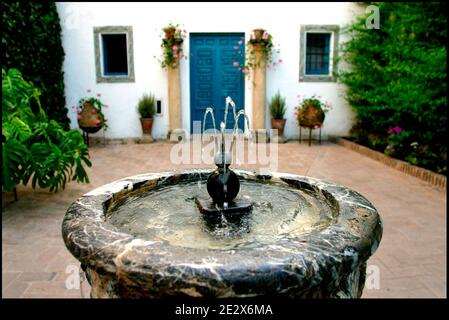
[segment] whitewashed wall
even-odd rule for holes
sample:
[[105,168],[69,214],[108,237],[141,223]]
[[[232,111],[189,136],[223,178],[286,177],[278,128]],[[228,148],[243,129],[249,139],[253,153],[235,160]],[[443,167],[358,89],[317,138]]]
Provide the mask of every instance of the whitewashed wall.
[[[161,52],[159,36],[162,28],[171,22],[178,23],[189,32],[244,32],[248,41],[251,30],[262,27],[272,34],[275,42],[280,44],[282,64],[275,70],[267,71],[267,96],[268,100],[279,89],[282,95],[286,97],[288,108],[285,135],[289,138],[298,137],[298,128],[294,115],[294,108],[297,104],[297,95],[318,94],[332,102],[334,109],[327,114],[323,134],[344,135],[348,133],[353,120],[353,113],[343,97],[344,87],[336,83],[317,83],[299,82],[299,45],[301,24],[336,24],[343,26],[349,23],[363,9],[354,3],[173,3],[67,3],[57,3],[58,12],[61,18],[63,47],[65,52],[64,74],[67,106],[75,105],[80,98],[86,95],[86,90],[91,89],[93,93],[101,93],[103,101],[110,106],[105,112],[110,127],[106,132],[107,138],[121,138],[140,137],[142,133],[136,107],[139,97],[146,92],[153,92],[163,103],[163,117],[155,117],[153,133],[154,138],[165,138],[168,126],[167,103],[167,75],[153,56],[159,57]],[[96,83],[93,35],[93,26],[129,25],[133,27],[135,83]],[[189,61],[183,60],[181,68],[183,127],[190,132],[190,114]],[[246,80],[245,89],[245,102],[246,110],[251,119],[252,92],[251,81]],[[72,127],[78,127],[74,110],[68,109]],[[183,47],[186,53],[190,52],[188,38]],[[266,124],[270,127],[269,113],[267,111]],[[340,34],[340,44],[346,38]],[[95,135],[102,136],[101,131]]]

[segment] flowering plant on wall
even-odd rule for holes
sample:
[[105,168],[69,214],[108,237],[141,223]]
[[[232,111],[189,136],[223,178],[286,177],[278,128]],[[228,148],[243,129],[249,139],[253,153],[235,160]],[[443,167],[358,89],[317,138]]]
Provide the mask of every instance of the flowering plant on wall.
[[[255,50],[260,48],[262,52],[261,59],[265,60],[268,70],[274,69],[278,65],[283,62],[282,59],[275,59],[274,55],[280,53],[279,44],[276,49],[274,44],[272,35],[266,31],[262,29],[255,29],[251,34],[249,39],[247,43],[246,54],[245,58],[246,62],[245,64],[240,64],[237,62],[233,62],[234,67],[236,67],[246,76],[250,77],[250,70],[260,66],[262,60],[256,58]],[[242,54],[242,50],[243,38],[238,42],[238,45],[234,46],[234,50],[238,50],[238,54]]]
[[[97,92],[96,96],[83,97],[79,100],[77,106],[70,107],[77,112],[77,119],[80,127],[102,127],[107,128],[106,120],[105,116],[103,112],[103,108],[108,108],[108,105],[106,105],[100,100],[101,94]],[[89,93],[92,91],[88,88],[87,93]]]
[[159,60],[160,64],[162,68],[170,68],[174,69],[178,67],[181,59],[183,58],[187,59],[187,56],[183,53],[182,44],[187,34],[186,30],[182,30],[178,24],[173,24],[171,23],[161,30],[163,30],[161,47],[162,49],[162,56]]

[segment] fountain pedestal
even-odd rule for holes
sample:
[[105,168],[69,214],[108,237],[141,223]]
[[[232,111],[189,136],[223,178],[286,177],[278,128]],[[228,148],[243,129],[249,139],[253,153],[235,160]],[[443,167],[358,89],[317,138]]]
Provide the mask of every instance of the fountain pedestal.
[[223,214],[227,216],[230,215],[239,215],[250,212],[253,206],[253,203],[248,202],[241,199],[235,199],[228,203],[228,207],[226,209],[217,205],[216,203],[208,199],[196,198],[195,200],[199,210],[202,214],[207,215],[218,215]]

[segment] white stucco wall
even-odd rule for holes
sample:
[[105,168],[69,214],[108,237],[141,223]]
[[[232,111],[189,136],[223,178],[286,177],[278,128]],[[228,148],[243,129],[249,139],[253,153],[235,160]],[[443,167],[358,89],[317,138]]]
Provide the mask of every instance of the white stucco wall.
[[[301,24],[336,24],[343,26],[349,23],[363,9],[354,3],[155,3],[57,3],[58,12],[61,18],[63,47],[65,52],[64,73],[67,106],[76,105],[78,100],[86,94],[86,89],[91,89],[93,93],[101,93],[103,102],[110,106],[105,112],[110,127],[106,132],[106,138],[119,138],[140,137],[142,133],[136,107],[139,97],[146,92],[153,92],[157,98],[162,100],[163,116],[155,118],[153,132],[154,138],[165,138],[168,126],[168,116],[167,75],[153,56],[159,57],[161,52],[159,36],[162,28],[171,22],[178,23],[189,32],[245,32],[246,42],[254,28],[265,28],[273,37],[275,43],[280,45],[281,52],[278,57],[284,61],[276,70],[267,71],[267,96],[268,100],[279,89],[282,95],[286,97],[288,107],[285,134],[288,138],[298,137],[298,128],[294,114],[294,108],[297,104],[297,95],[318,94],[332,102],[334,108],[327,114],[323,134],[344,135],[348,133],[353,119],[353,113],[343,97],[344,87],[336,83],[311,82],[299,82],[299,49]],[[96,83],[93,35],[93,28],[97,26],[133,26],[135,83]],[[181,64],[182,106],[183,128],[190,131],[190,112],[189,61],[184,60]],[[247,80],[245,86],[245,108],[251,120],[252,91],[251,81]],[[74,110],[68,109],[72,127],[78,127]],[[187,38],[183,46],[185,52],[189,53],[189,42]],[[271,128],[268,111],[266,118],[267,128]],[[340,34],[340,43],[346,39]],[[96,136],[103,136],[101,130]]]

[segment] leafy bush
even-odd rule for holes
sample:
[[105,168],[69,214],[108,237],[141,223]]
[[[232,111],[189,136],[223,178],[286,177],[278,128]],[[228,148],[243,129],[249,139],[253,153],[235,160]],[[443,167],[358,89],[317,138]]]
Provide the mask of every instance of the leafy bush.
[[[376,3],[380,13],[380,29],[366,29],[364,20],[370,13],[361,17],[352,25],[346,28],[352,39],[342,46],[342,58],[352,66],[349,71],[341,71],[337,76],[347,86],[346,98],[357,113],[357,122],[350,133],[356,141],[378,150],[423,167],[445,174],[447,169],[446,165],[447,153],[446,141],[447,109],[447,69],[446,58],[447,20],[446,16],[447,4],[443,2],[404,2]],[[405,132],[400,134],[387,132],[392,127],[399,127]]]
[[48,117],[60,123],[65,129],[69,129],[69,122],[64,93],[64,87],[62,67],[64,58],[64,53],[61,41],[61,29],[60,22],[54,2],[2,2],[2,68],[16,68],[20,70],[25,78],[33,82],[42,92],[40,99],[44,110]]
[[154,116],[155,112],[155,104],[156,100],[153,94],[144,94],[138,103],[138,111],[142,119],[143,118],[151,118]]
[[12,191],[21,181],[25,186],[31,178],[33,189],[38,185],[42,188],[48,188],[52,191],[56,191],[60,188],[64,188],[67,181],[74,180],[85,183],[90,182],[82,164],[91,166],[87,147],[80,133],[75,130],[66,131],[54,120],[49,120],[41,106],[40,99],[40,91],[29,82],[25,81],[19,71],[15,69],[11,69],[7,72],[2,68],[2,181],[2,186],[4,191]]
[[269,103],[269,107],[271,115],[273,119],[283,119],[286,111],[286,103],[285,98],[282,97],[278,91],[272,98]]

